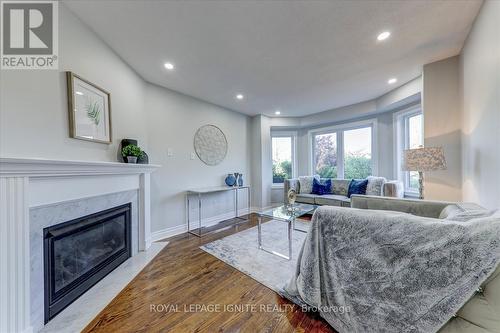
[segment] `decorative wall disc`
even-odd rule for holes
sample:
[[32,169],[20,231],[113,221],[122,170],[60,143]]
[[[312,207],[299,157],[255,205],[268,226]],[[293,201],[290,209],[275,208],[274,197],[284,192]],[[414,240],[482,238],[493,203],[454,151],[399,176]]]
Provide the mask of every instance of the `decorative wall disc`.
[[228,146],[226,138],[221,129],[213,125],[204,125],[198,129],[194,137],[194,148],[196,153],[200,159],[202,161],[206,164],[212,166],[217,165],[223,161],[227,154]]

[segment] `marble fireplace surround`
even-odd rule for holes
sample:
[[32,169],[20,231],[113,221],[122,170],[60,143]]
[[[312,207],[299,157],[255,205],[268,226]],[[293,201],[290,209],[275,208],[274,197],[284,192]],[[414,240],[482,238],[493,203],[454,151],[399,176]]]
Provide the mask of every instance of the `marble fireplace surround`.
[[83,216],[128,202],[132,202],[132,254],[147,250],[151,244],[150,217],[150,173],[157,169],[158,165],[147,165],[106,162],[71,161],[15,158],[0,158],[0,268],[0,332],[28,332],[37,331],[43,323],[43,289],[39,285],[41,272],[43,284],[43,265],[40,260],[44,253],[39,253],[41,244],[37,237],[44,227],[60,223],[79,216]]

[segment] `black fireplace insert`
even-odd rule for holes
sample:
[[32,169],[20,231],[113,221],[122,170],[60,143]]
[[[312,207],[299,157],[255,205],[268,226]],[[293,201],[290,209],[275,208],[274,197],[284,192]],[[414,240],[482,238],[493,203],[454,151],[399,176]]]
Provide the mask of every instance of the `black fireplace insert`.
[[130,203],[53,226],[44,229],[44,273],[45,295],[45,324],[85,292],[131,256],[131,207]]

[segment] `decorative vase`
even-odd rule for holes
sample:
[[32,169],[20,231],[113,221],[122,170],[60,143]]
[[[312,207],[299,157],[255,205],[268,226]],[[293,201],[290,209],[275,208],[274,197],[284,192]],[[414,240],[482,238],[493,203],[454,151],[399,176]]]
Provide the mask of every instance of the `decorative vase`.
[[297,194],[295,190],[294,189],[290,189],[287,194],[288,201],[290,205],[294,205],[296,200]]
[[243,186],[243,174],[240,173],[237,182],[238,180],[238,186],[241,186],[239,187]]
[[229,173],[225,179],[225,182],[227,186],[234,186],[234,185],[236,181],[236,179],[234,175],[230,173]]
[[238,182],[239,174],[240,173],[236,172],[234,173],[235,181],[233,185],[234,186],[238,186]]
[[127,162],[129,163],[136,164],[137,162],[137,157],[135,156],[127,156]]

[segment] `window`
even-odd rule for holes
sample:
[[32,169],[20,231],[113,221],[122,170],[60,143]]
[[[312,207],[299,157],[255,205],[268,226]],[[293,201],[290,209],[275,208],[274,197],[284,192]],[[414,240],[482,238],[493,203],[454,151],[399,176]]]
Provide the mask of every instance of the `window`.
[[330,133],[326,134],[314,135],[314,162],[315,164],[314,169],[314,173],[319,175],[323,178],[337,178],[337,133]]
[[[423,146],[423,117],[421,113],[420,114],[416,114],[405,117],[405,142],[407,142],[405,149],[414,149]],[[411,171],[409,172],[405,172],[405,187],[407,190],[407,192],[419,192],[419,173],[415,171]]]
[[372,127],[366,127],[357,129],[345,131],[344,134],[344,179],[363,179],[371,175],[372,175],[372,152],[371,154],[372,146]]
[[374,174],[374,161],[372,157],[372,151],[375,125],[377,121],[371,120],[365,122],[338,127],[311,133],[312,137],[312,144],[313,158],[312,169],[313,173],[318,174],[324,178],[330,178],[361,179]]
[[295,136],[281,133],[279,134],[272,134],[272,163],[273,184],[283,184],[285,179],[289,179],[294,177],[294,162]]
[[401,170],[402,167],[403,151],[407,149],[414,149],[423,146],[423,115],[419,106],[401,112],[396,114],[397,136],[396,172],[399,180],[403,181],[406,195],[411,196],[418,194],[419,190],[419,176],[418,172],[410,171],[411,172]]

